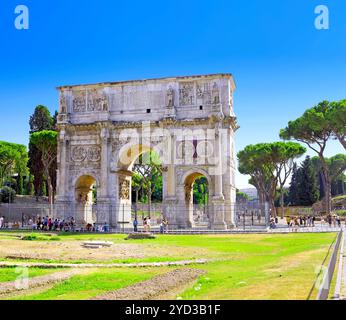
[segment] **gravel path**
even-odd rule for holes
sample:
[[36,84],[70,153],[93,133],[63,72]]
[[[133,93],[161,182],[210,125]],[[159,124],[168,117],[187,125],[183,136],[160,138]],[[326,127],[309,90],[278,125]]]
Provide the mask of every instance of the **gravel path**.
[[99,264],[89,264],[83,263],[79,264],[61,263],[46,263],[24,262],[14,262],[6,261],[0,262],[0,268],[11,267],[24,267],[47,268],[128,268],[151,267],[178,266],[184,266],[194,264],[204,264],[209,261],[206,259],[199,259],[197,260],[186,260],[182,261],[162,262],[153,262],[131,263],[121,263]]
[[28,286],[21,286],[23,287],[17,286],[15,281],[11,282],[0,283],[0,298],[6,295],[14,293],[23,292],[23,293],[28,290],[33,290],[31,289],[41,287],[58,282],[64,281],[68,279],[77,274],[82,274],[80,269],[76,270],[72,269],[72,270],[63,271],[54,273],[48,275],[35,277],[28,280]]
[[187,283],[191,283],[196,280],[200,276],[206,273],[204,270],[194,269],[178,269],[167,273],[156,276],[151,279],[135,284],[131,286],[114,291],[109,292],[92,299],[93,300],[154,300],[158,298],[162,295],[165,295],[171,291],[177,288],[181,287]]

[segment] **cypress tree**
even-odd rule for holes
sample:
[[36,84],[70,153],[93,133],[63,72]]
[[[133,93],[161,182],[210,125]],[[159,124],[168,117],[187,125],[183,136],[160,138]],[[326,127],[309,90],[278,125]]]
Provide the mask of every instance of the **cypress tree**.
[[317,202],[319,198],[319,190],[316,177],[313,166],[311,160],[308,155],[297,172],[297,185],[298,201],[298,205],[306,206],[310,206]]

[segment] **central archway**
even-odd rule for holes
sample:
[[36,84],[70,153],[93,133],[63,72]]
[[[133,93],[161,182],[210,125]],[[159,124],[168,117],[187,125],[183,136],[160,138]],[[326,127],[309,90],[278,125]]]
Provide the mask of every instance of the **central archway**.
[[[151,202],[156,188],[152,188],[152,179],[156,178],[157,173],[153,174],[152,168],[158,169],[162,184],[161,197],[163,196],[163,169],[161,160],[162,154],[161,150],[155,147],[139,144],[130,144],[123,147],[119,153],[118,168],[117,172],[118,190],[117,194],[118,198],[117,213],[119,227],[128,225],[135,217],[153,216],[151,217],[159,220],[162,210],[162,198],[160,203],[156,203],[153,207]],[[138,189],[136,191],[136,181],[138,185]],[[142,199],[142,203],[139,203],[138,199]],[[153,155],[155,155],[153,163]]]

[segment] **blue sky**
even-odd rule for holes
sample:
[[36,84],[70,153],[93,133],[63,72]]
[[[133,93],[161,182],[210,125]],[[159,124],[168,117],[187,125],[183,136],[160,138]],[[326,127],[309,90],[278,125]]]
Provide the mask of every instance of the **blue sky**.
[[[288,121],[301,115],[305,109],[324,99],[337,100],[346,97],[346,2],[341,0],[267,0],[257,1],[253,0],[173,1],[60,0],[56,3],[36,0],[10,0],[0,2],[0,139],[25,144],[28,140],[28,118],[37,104],[47,105],[52,112],[58,107],[58,97],[55,87],[59,85],[206,73],[229,72],[233,74],[237,85],[235,97],[235,109],[241,129],[237,133],[237,151],[252,143],[278,140],[278,132]],[[14,8],[20,4],[27,5],[30,11],[30,30],[17,31],[14,27]],[[330,12],[330,30],[318,30],[314,27],[315,7],[320,4],[327,5]],[[327,155],[345,152],[336,142],[329,145]],[[247,178],[237,175],[237,187],[247,187]]]

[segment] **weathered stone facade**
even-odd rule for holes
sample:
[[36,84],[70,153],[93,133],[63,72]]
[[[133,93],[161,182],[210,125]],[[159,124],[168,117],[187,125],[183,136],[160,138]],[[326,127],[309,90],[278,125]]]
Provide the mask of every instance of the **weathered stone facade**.
[[[186,228],[192,226],[192,186],[196,178],[204,175],[208,180],[210,201],[209,206],[210,228],[223,228],[234,226],[234,209],[236,194],[234,178],[235,170],[234,137],[237,126],[233,108],[234,81],[230,74],[218,74],[157,79],[59,87],[60,95],[60,107],[58,119],[59,136],[58,153],[58,202],[60,213],[66,217],[77,215],[81,208],[92,201],[92,183],[97,185],[97,206],[96,223],[101,224],[108,222],[115,227],[120,223],[130,221],[132,167],[135,160],[144,152],[155,150],[160,156],[163,167],[163,208],[171,228]],[[82,222],[91,222],[91,216],[83,212],[84,216],[74,217]]]

